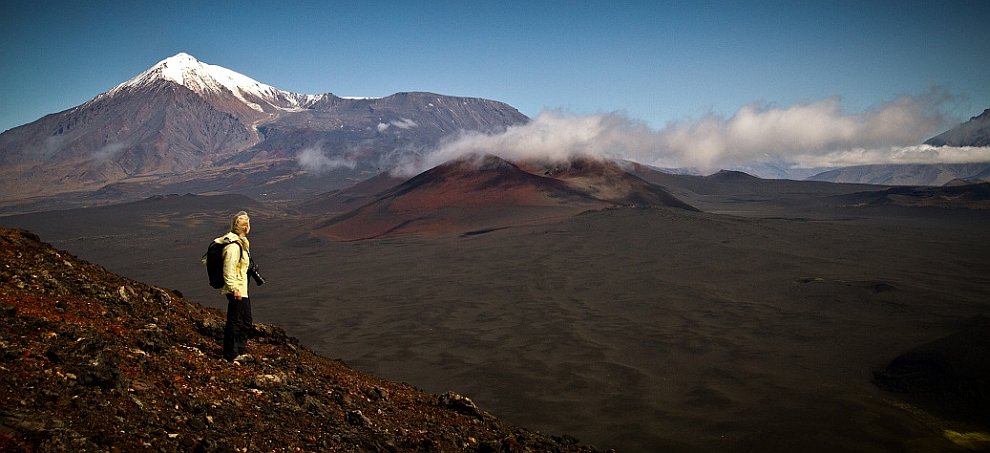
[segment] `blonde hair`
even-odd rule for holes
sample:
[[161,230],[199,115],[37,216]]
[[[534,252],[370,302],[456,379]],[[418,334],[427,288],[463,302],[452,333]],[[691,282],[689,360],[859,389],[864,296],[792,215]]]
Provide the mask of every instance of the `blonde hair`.
[[246,235],[250,220],[248,214],[244,211],[240,211],[232,217],[231,232],[241,236]]

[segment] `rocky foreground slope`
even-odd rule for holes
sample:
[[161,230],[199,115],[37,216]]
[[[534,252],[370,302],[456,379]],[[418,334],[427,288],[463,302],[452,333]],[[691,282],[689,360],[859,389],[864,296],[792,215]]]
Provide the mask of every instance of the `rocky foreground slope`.
[[41,242],[36,235],[20,230],[0,229],[0,434],[0,451],[595,451],[570,437],[550,436],[507,425],[477,407],[470,399],[452,392],[435,396],[403,383],[394,383],[350,369],[343,362],[320,357],[303,347],[277,327],[259,324],[249,346],[254,359],[235,365],[221,359],[222,313],[184,299],[181,294],[120,277]]

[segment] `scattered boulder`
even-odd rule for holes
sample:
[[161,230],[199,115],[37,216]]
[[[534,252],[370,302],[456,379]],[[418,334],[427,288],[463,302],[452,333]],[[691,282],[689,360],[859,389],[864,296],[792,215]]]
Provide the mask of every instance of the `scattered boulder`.
[[201,334],[214,339],[222,339],[224,334],[225,320],[217,316],[211,316],[207,315],[201,319],[196,320],[196,328]]
[[388,401],[388,391],[380,387],[376,386],[370,389],[365,389],[363,392],[368,399],[372,401]]
[[440,406],[454,410],[463,414],[475,417],[482,418],[490,415],[479,409],[477,405],[469,398],[452,391],[449,391],[438,398],[438,402]]
[[355,426],[368,427],[373,426],[373,423],[359,410],[351,410],[346,413],[345,420],[350,424]]
[[74,347],[66,348],[50,347],[46,353],[53,363],[65,363],[67,367],[77,378],[77,382],[83,386],[98,387],[106,389],[117,387],[121,383],[121,375],[119,367],[120,359],[119,353],[103,340],[98,338],[83,338]]
[[297,345],[299,340],[294,337],[289,337],[283,329],[276,326],[260,323],[254,324],[253,335],[254,339],[258,341],[270,344],[287,345]]
[[287,383],[287,377],[285,374],[280,373],[276,374],[265,374],[254,376],[251,380],[249,385],[251,388],[262,389],[271,389],[283,386]]
[[148,324],[137,332],[139,336],[138,345],[143,350],[151,352],[158,352],[164,349],[166,342],[166,336],[162,329],[155,324]]
[[98,446],[85,436],[67,426],[65,422],[57,418],[23,411],[13,411],[1,410],[0,415],[0,432],[18,432],[27,434],[36,439],[39,446],[38,451],[75,451],[98,450]]

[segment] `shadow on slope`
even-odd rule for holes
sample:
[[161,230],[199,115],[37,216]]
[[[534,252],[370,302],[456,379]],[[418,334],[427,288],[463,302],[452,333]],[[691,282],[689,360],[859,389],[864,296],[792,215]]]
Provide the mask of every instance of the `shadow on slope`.
[[[925,407],[949,417],[966,419],[985,424],[990,423],[990,318],[979,316],[972,319],[962,328],[956,332],[901,354],[884,367],[874,372],[874,383],[882,389],[906,395]],[[990,448],[990,441],[985,447]]]
[[856,207],[888,205],[910,207],[958,208],[969,209],[990,209],[990,183],[983,182],[974,184],[955,184],[937,187],[894,187],[876,191],[860,192],[834,197],[843,203]]
[[149,232],[158,227],[190,229],[209,223],[216,224],[217,219],[225,219],[240,210],[247,210],[253,213],[267,211],[266,205],[245,196],[232,194],[207,196],[190,194],[180,195],[172,194],[153,196],[139,201],[95,207],[40,212],[0,217],[0,224],[34,231],[43,236],[75,237],[98,236],[117,236],[122,235],[143,236],[150,241]]

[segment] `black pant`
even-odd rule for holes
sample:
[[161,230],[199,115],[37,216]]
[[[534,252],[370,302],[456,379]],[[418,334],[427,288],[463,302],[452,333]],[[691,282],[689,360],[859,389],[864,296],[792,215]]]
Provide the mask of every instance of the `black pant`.
[[253,330],[253,322],[251,310],[250,299],[245,297],[237,301],[231,293],[226,295],[228,301],[227,314],[223,343],[224,357],[226,360],[231,361],[236,357],[246,352],[246,343]]

